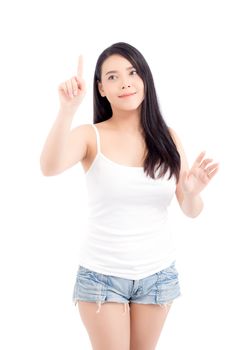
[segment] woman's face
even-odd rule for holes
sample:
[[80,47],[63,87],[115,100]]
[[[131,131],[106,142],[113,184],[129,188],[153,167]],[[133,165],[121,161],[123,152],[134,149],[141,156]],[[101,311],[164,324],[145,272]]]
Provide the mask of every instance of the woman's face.
[[102,65],[101,80],[98,84],[99,91],[102,97],[106,97],[111,105],[112,108],[123,110],[136,110],[141,104],[144,98],[144,86],[143,81],[137,73],[136,70],[128,60],[122,56],[113,54],[104,61]]

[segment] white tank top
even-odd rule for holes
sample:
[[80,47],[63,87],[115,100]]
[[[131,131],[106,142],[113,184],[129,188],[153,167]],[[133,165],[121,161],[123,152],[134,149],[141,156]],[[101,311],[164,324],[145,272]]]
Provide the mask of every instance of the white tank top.
[[167,209],[174,195],[176,188],[175,176],[168,180],[169,172],[162,178],[156,180],[146,176],[142,167],[134,167],[122,165],[107,158],[100,150],[100,139],[98,129],[92,124],[96,133],[97,141],[97,153],[95,159],[86,173],[86,178],[88,201],[88,213],[85,237],[79,250],[79,265],[99,273],[124,278],[136,280],[149,276],[169,266],[175,259],[176,248],[168,222]]

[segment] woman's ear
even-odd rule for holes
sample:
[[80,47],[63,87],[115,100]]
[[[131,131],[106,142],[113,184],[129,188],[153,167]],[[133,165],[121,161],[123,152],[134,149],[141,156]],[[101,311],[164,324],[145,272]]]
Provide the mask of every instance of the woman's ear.
[[102,84],[98,79],[97,83],[99,92],[102,97],[105,97],[106,96],[103,89]]

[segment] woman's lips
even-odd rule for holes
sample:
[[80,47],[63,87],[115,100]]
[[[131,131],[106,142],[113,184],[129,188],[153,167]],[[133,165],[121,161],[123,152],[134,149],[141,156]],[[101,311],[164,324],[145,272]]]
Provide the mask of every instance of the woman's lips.
[[137,93],[135,92],[133,93],[123,94],[117,97],[121,98],[124,98],[129,97]]

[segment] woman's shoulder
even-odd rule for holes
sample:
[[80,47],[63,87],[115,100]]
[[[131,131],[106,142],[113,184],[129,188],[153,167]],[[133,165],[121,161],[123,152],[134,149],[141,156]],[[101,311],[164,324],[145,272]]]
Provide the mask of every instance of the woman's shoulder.
[[172,137],[173,140],[176,145],[176,146],[180,146],[179,145],[181,142],[180,138],[177,133],[173,128],[169,126],[168,129],[169,132],[171,137]]
[[177,133],[173,128],[169,127],[168,126],[169,132],[176,146],[178,152],[179,152],[181,159],[181,166],[182,170],[184,168],[187,170],[189,166],[188,165],[187,157],[181,140]]
[[95,127],[99,130],[100,129],[101,131],[101,129],[105,130],[103,129],[108,129],[110,128],[110,124],[106,121],[102,121],[104,122],[93,123],[83,124],[83,127],[85,124],[86,129],[89,130],[93,130],[94,126]]
[[94,123],[88,123],[79,125],[80,129],[81,127],[83,131],[90,135],[93,135],[94,128],[95,126],[98,130],[102,129],[106,129],[107,127],[105,120],[104,122]]
[[99,131],[102,133],[103,132],[106,130],[106,131],[111,130],[106,120],[102,122],[96,123],[90,123],[84,124],[82,125],[83,129],[85,132],[88,139],[88,143],[90,147],[91,144],[95,144],[96,140],[96,134],[94,128],[94,127]]
[[179,153],[182,158],[185,157],[185,154],[181,139],[180,138],[180,137],[174,129],[170,127],[168,127],[169,132],[173,140],[173,142],[174,142]]

